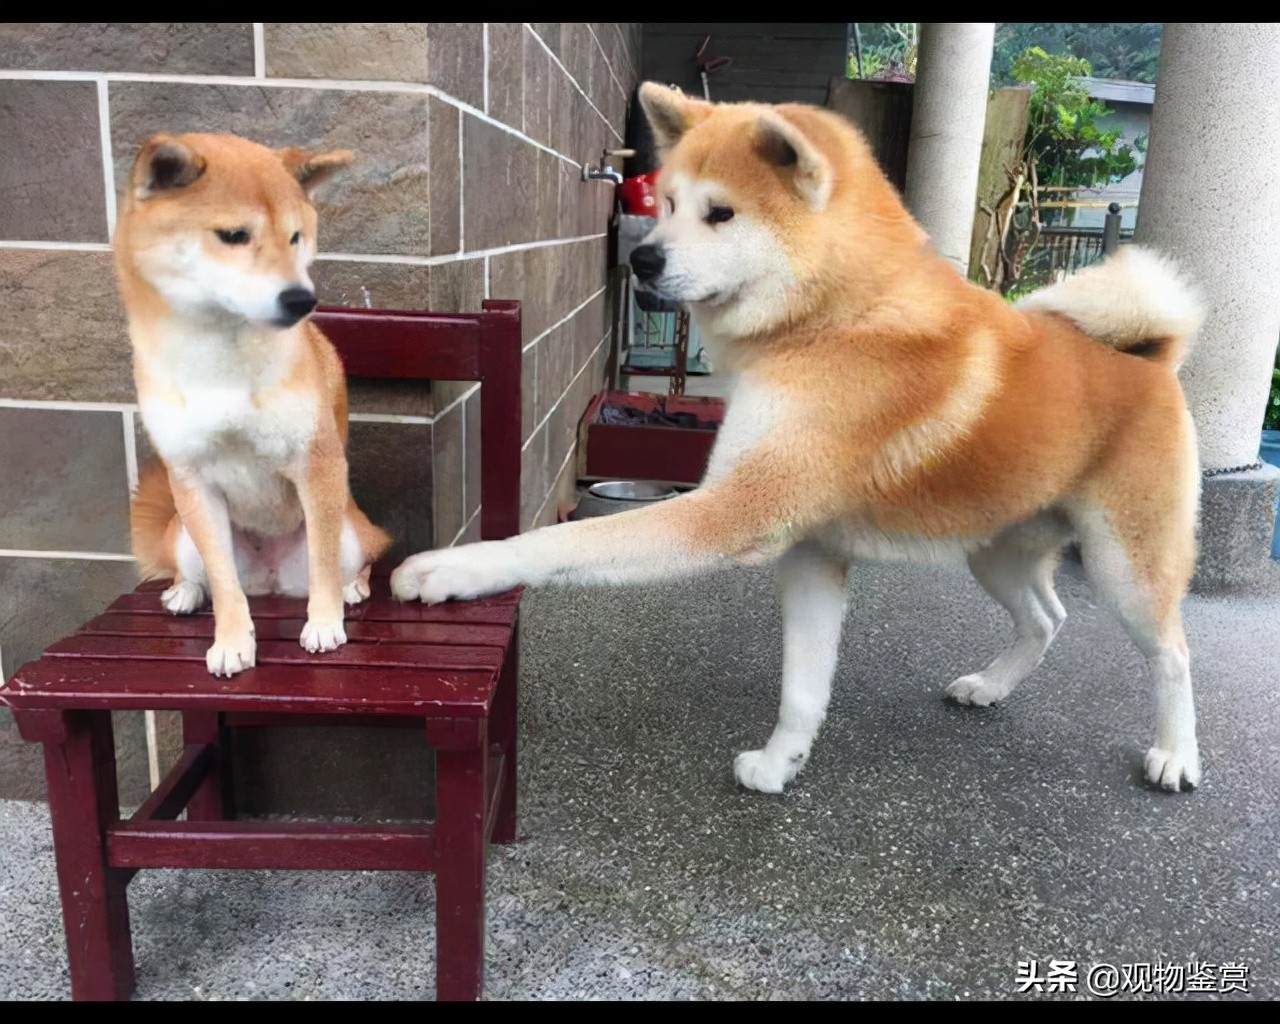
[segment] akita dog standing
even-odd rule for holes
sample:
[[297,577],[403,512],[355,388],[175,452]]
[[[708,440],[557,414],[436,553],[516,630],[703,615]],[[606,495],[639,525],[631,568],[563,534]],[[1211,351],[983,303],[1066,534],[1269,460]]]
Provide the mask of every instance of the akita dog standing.
[[1199,475],[1193,427],[1175,371],[1202,317],[1194,292],[1163,258],[1133,247],[1015,305],[969,283],[934,251],[856,130],[837,114],[804,105],[710,104],[648,82],[639,95],[664,155],[658,224],[630,260],[642,287],[687,304],[704,337],[718,343],[737,382],[704,479],[697,490],[646,509],[548,527],[518,537],[411,556],[392,575],[392,589],[402,599],[470,598],[522,584],[616,584],[663,579],[777,557],[785,631],[780,718],[765,747],[738,755],[734,772],[743,786],[777,793],[802,769],[827,707],[845,604],[850,560],[966,558],[979,583],[1009,611],[1016,641],[982,670],[953,680],[946,692],[961,703],[985,705],[1002,700],[1037,666],[1066,615],[1051,582],[1059,550],[1074,537],[1092,585],[1122,619],[1154,675],[1157,728],[1144,764],[1147,780],[1168,790],[1197,785],[1201,774],[1180,605],[1193,570]]
[[307,269],[315,255],[317,218],[308,193],[352,157],[349,152],[310,153],[295,149],[275,151],[232,135],[156,135],[142,146],[133,168],[113,242],[121,296],[127,311],[140,415],[162,464],[145,467],[131,511],[132,546],[144,578],[174,578],[159,600],[173,614],[193,613],[211,596],[216,636],[206,656],[212,674],[230,676],[255,664],[256,643],[246,595],[269,593],[310,597],[300,644],[310,652],[331,651],[346,642],[343,605],[367,598],[369,565],[387,549],[391,539],[367,519],[349,494],[346,456],[347,410],[345,375],[338,354],[307,317],[317,304]]

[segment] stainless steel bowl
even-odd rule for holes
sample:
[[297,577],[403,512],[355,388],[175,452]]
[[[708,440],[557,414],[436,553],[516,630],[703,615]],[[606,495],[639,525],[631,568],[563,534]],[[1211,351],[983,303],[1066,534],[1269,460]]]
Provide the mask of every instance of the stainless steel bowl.
[[590,486],[568,518],[574,520],[625,511],[677,496],[679,492],[671,487],[650,481],[634,480],[600,481]]

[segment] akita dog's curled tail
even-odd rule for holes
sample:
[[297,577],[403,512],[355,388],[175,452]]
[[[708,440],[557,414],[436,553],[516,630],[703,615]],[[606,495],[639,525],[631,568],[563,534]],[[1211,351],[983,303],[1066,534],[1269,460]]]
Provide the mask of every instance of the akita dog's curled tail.
[[210,673],[229,676],[255,665],[256,645],[246,594],[275,593],[310,598],[299,643],[310,652],[331,651],[346,642],[343,605],[367,598],[369,566],[388,548],[391,539],[363,515],[349,493],[346,457],[347,401],[344,370],[335,349],[307,318],[317,303],[307,269],[315,255],[317,216],[309,192],[352,158],[349,152],[310,153],[297,149],[276,150],[230,135],[186,134],[152,136],[138,152],[119,216],[113,244],[120,291],[127,312],[139,411],[160,463],[143,467],[131,511],[132,546],[144,578],[173,578],[159,600],[173,614],[191,613],[212,598],[216,637],[206,656]]
[[854,127],[833,111],[797,104],[709,103],[645,82],[639,96],[663,154],[659,222],[630,258],[638,286],[688,307],[704,338],[737,380],[700,488],[642,510],[553,526],[513,538],[412,556],[391,577],[396,595],[428,601],[474,597],[521,584],[620,584],[704,572],[726,563],[777,559],[785,633],[780,717],[769,741],[734,762],[741,785],[779,792],[805,764],[830,698],[851,559],[965,559],[981,585],[1009,611],[1016,629],[1014,644],[981,670],[950,682],[946,692],[960,703],[985,705],[1002,700],[1037,667],[1066,614],[1051,585],[1059,550],[1074,537],[1094,588],[1119,614],[1154,675],[1158,727],[1144,765],[1149,782],[1170,790],[1198,784],[1201,772],[1180,603],[1192,574],[1200,477],[1192,422],[1175,371],[1203,315],[1194,290],[1165,259],[1131,246],[1105,262],[1015,305],[968,282],[934,250]]

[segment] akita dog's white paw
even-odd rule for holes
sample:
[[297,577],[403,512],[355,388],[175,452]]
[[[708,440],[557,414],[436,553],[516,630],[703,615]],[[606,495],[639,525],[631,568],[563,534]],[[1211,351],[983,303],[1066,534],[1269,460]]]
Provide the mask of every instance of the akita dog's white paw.
[[946,694],[959,703],[968,705],[987,706],[1006,699],[1013,687],[999,684],[985,678],[981,673],[974,673],[957,678],[947,686]]
[[206,597],[204,586],[189,580],[184,580],[161,592],[160,601],[163,607],[173,615],[184,615],[193,613],[204,605]]
[[1152,784],[1172,792],[1180,790],[1185,782],[1187,788],[1195,788],[1199,786],[1202,775],[1197,745],[1193,741],[1188,747],[1175,751],[1154,747],[1150,748],[1145,757],[1144,767],[1146,779]]
[[795,778],[807,760],[807,754],[798,752],[789,757],[773,755],[765,749],[741,752],[735,759],[734,771],[737,781],[744,787],[766,793],[781,793],[786,785]]
[[252,633],[230,640],[215,640],[214,644],[207,650],[206,661],[208,671],[214,675],[229,677],[254,666],[256,662],[256,641]]
[[334,650],[347,642],[343,620],[331,621],[308,620],[303,629],[299,641],[301,646],[311,653],[321,653]]
[[368,599],[371,593],[371,588],[367,579],[362,575],[358,575],[353,581],[344,586],[342,593],[344,603],[348,605],[356,605]]
[[454,599],[464,600],[485,596],[511,588],[520,582],[513,557],[505,542],[483,542],[418,554],[407,558],[391,575],[390,586],[395,598],[404,601],[418,599],[428,604]]

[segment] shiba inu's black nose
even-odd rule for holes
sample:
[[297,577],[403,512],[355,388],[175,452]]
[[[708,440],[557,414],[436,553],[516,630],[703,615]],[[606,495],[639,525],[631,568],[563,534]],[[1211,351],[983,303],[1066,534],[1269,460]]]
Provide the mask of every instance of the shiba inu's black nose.
[[316,297],[310,290],[299,287],[293,287],[285,290],[279,295],[279,303],[286,315],[280,319],[288,326],[300,320],[312,311],[317,305]]
[[658,276],[662,271],[665,265],[665,258],[658,245],[640,245],[631,252],[630,261],[633,272],[641,282],[646,282]]

